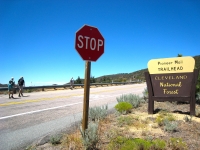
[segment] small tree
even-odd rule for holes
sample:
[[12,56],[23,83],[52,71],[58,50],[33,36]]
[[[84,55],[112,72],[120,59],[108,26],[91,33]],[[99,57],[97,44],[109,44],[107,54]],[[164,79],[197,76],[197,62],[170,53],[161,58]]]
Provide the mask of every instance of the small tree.
[[177,57],[182,57],[182,54],[178,54]]
[[90,83],[95,83],[96,81],[95,77],[93,76],[91,77],[90,78]]
[[78,75],[78,77],[75,81],[76,84],[81,84],[82,83],[80,77]]

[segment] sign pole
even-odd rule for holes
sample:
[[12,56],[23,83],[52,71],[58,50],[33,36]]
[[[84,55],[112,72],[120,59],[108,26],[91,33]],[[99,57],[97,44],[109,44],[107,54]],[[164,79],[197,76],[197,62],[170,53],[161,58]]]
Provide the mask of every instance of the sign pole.
[[90,77],[91,63],[90,61],[86,61],[85,66],[85,73],[84,88],[84,93],[83,108],[83,113],[82,128],[84,132],[85,130],[86,128],[87,130],[88,124],[88,116],[89,106],[89,102],[90,86]]

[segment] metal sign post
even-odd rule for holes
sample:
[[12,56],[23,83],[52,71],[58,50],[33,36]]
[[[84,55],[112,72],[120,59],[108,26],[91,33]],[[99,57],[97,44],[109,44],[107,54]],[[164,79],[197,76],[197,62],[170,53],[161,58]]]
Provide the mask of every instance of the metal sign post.
[[90,86],[90,74],[91,66],[91,62],[87,61],[86,60],[85,67],[85,73],[84,88],[84,94],[83,109],[83,115],[82,128],[84,132],[85,130],[86,128],[87,130],[88,122],[88,118],[89,106],[89,102]]

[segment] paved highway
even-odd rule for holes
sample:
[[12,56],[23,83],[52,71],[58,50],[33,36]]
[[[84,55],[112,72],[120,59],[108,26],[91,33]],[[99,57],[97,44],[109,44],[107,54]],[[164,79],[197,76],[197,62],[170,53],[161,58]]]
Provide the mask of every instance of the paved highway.
[[[14,94],[15,99],[8,99],[8,95],[0,95],[0,150],[16,150],[21,149],[26,146],[46,135],[60,132],[70,127],[70,125],[76,121],[80,121],[82,117],[83,105],[83,99],[84,89],[76,89],[72,90],[63,90],[43,92],[25,93],[23,98],[17,98],[17,94]],[[117,103],[116,98],[123,94],[133,93],[138,94],[142,96],[142,92],[146,86],[146,82],[145,84],[139,84],[125,85],[93,88],[90,88],[90,107],[103,105],[108,104],[110,110]]]

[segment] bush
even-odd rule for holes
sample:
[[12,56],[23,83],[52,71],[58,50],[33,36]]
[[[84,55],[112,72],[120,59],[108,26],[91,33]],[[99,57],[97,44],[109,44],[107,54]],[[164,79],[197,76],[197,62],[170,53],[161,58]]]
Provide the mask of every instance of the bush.
[[33,89],[27,89],[26,92],[29,93],[33,92]]
[[91,149],[95,149],[97,148],[97,144],[99,140],[98,129],[98,122],[90,122],[88,125],[88,127],[84,132],[81,127],[80,129],[83,141],[84,147],[85,145],[86,150]]
[[134,141],[137,146],[136,145],[137,148],[135,149],[142,150],[140,149],[145,150],[149,150],[152,145],[153,144],[149,141],[143,139],[135,138]]
[[50,138],[50,143],[54,145],[62,143],[61,142],[61,136],[57,135],[58,136],[54,136]]
[[107,115],[108,105],[104,105],[106,106],[97,107],[89,108],[89,118],[93,119],[91,120],[94,121],[98,121],[105,118]]
[[153,141],[153,147],[152,145],[151,149],[158,150],[164,150],[166,147],[166,142],[164,140],[156,139]]
[[161,111],[157,117],[156,118],[156,122],[157,122],[159,126],[161,126],[165,125],[165,122],[170,121],[175,121],[175,117],[171,114],[168,113],[164,111]]
[[132,125],[134,121],[133,117],[129,116],[121,116],[117,119],[119,126],[128,125]]
[[170,139],[168,144],[171,149],[176,150],[186,150],[187,148],[187,146],[185,142],[183,142],[181,138],[170,138]]
[[200,108],[196,108],[195,113],[196,117],[200,117]]
[[199,104],[200,104],[200,92],[196,93],[196,103]]
[[146,87],[142,93],[145,100],[148,99],[148,91]]
[[200,70],[199,73],[197,81],[196,89],[196,93],[200,92]]
[[167,120],[165,120],[164,126],[164,130],[168,132],[174,132],[178,131],[178,123],[174,121],[171,122]]
[[122,114],[126,114],[132,109],[132,105],[128,102],[119,102],[116,106],[115,104],[115,109]]
[[143,98],[142,100],[141,96],[140,98],[139,95],[131,94],[126,94],[128,95],[123,95],[119,97],[116,98],[119,104],[119,102],[128,102],[129,103],[135,108],[139,107],[140,104],[144,102],[145,102]]
[[186,116],[182,119],[186,121],[184,122],[188,122],[191,123],[192,121],[192,116],[190,116],[190,118],[187,116]]
[[156,139],[151,141],[143,139],[137,138],[127,138],[120,136],[119,136],[115,138],[111,140],[111,141],[108,146],[108,150],[118,149],[119,150],[151,150],[149,149],[154,150],[162,150],[166,149],[166,142],[164,140]]

